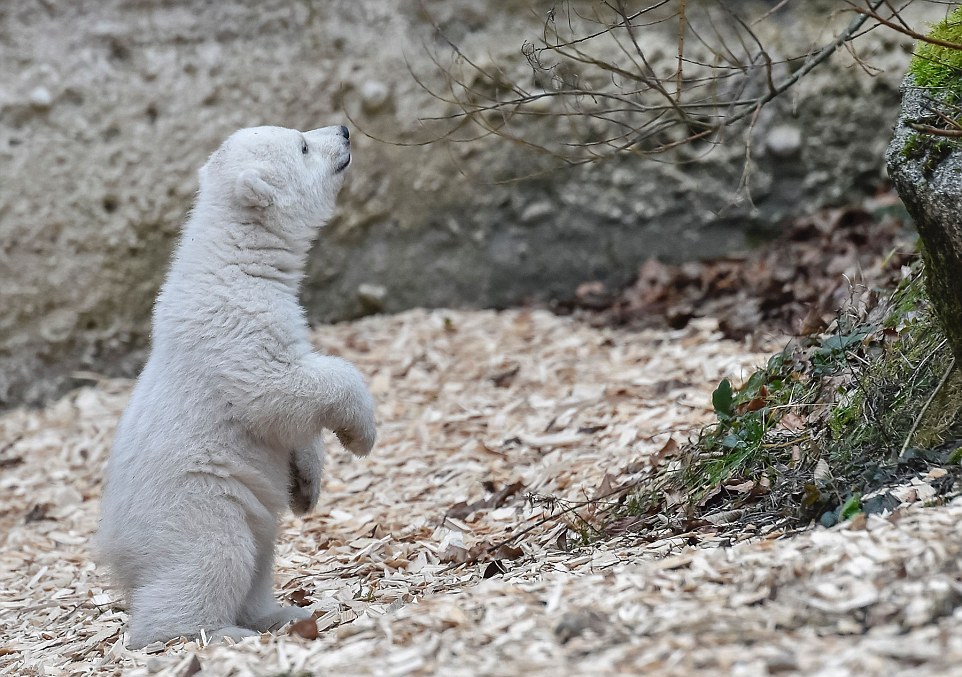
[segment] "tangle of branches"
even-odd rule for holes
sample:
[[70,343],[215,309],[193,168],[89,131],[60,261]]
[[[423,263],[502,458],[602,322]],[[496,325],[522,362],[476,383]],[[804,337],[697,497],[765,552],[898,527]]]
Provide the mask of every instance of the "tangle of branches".
[[[436,33],[452,53],[449,63],[434,55],[443,85],[430,85],[416,75],[417,82],[454,112],[425,119],[450,125],[442,138],[463,141],[493,134],[551,155],[562,164],[574,165],[597,162],[625,152],[652,155],[697,143],[714,144],[723,142],[726,130],[739,123],[752,124],[763,107],[787,91],[836,52],[846,49],[870,76],[874,69],[856,54],[851,41],[873,30],[896,31],[915,39],[927,39],[904,20],[905,9],[913,2],[937,2],[950,9],[953,4],[931,0],[842,0],[828,18],[833,38],[800,54],[782,54],[759,37],[765,22],[778,20],[791,0],[772,1],[754,17],[732,0],[603,0],[594,3],[562,1],[546,13],[538,41],[525,41],[520,50],[527,67],[519,78],[516,64],[493,64],[473,58],[435,24]],[[537,133],[548,125],[531,125],[532,117],[558,124],[563,133]]]

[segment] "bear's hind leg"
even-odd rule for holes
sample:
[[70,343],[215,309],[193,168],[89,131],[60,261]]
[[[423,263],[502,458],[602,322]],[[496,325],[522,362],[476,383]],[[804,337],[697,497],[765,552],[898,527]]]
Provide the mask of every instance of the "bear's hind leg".
[[256,564],[256,546],[252,535],[244,521],[243,512],[239,510],[225,514],[205,513],[203,524],[193,523],[189,532],[170,535],[172,539],[180,537],[179,541],[157,549],[167,555],[153,564],[152,571],[144,576],[149,580],[132,591],[128,648],[139,648],[157,641],[166,641],[181,636],[198,637],[202,630],[211,638],[228,637],[237,640],[244,636],[258,634],[252,629],[238,626],[240,610],[254,580]]
[[277,630],[287,623],[308,618],[312,615],[310,611],[296,606],[283,606],[275,598],[273,592],[273,537],[267,542],[262,544],[262,549],[258,554],[257,565],[252,586],[241,607],[238,618],[242,625],[264,632]]

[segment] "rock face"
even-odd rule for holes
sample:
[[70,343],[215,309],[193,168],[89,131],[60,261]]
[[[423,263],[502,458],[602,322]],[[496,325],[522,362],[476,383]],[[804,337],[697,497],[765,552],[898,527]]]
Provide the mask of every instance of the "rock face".
[[919,232],[925,264],[927,290],[958,362],[962,363],[962,243],[962,144],[955,140],[919,132],[909,127],[910,123],[929,120],[932,116],[932,93],[916,85],[910,74],[904,81],[902,106],[894,136],[886,154],[888,170],[898,193],[914,220]]
[[[377,137],[407,144],[425,139],[419,118],[446,110],[415,83],[405,64],[429,79],[433,66],[424,45],[443,50],[431,27],[434,20],[470,54],[490,54],[526,74],[518,46],[540,34],[544,6],[517,1],[471,0],[386,3],[374,0],[291,3],[251,0],[170,4],[156,0],[105,0],[97,3],[6,3],[0,7],[0,406],[37,401],[76,382],[77,370],[131,374],[148,339],[150,309],[176,235],[196,189],[196,170],[218,143],[236,128],[262,123],[307,128],[351,120],[356,164],[342,198],[342,214],[330,225],[312,259],[303,297],[313,321],[332,321],[374,311],[390,312],[416,305],[504,306],[528,299],[569,295],[585,279],[624,284],[649,255],[671,260],[729,252],[789,214],[843,199],[878,182],[881,156],[897,106],[896,76],[905,70],[906,48],[893,34],[879,43],[871,61],[886,72],[870,80],[842,56],[820,69],[757,120],[749,174],[752,201],[732,199],[744,174],[745,148],[738,141],[687,164],[655,164],[629,155],[608,164],[546,174],[525,149],[491,138],[473,144],[400,146],[373,140]],[[803,53],[824,27],[824,3],[797,3],[766,35],[786,53]],[[653,57],[674,60],[673,29],[652,38]],[[540,122],[536,134],[564,134],[563,121]],[[506,184],[499,180],[530,174],[534,177]]]

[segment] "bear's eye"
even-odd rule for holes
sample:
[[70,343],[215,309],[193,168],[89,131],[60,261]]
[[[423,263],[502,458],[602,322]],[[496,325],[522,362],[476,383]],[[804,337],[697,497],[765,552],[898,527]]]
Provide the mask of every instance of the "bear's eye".
[[306,140],[305,139],[302,143],[301,151],[304,155],[308,154],[309,150]]

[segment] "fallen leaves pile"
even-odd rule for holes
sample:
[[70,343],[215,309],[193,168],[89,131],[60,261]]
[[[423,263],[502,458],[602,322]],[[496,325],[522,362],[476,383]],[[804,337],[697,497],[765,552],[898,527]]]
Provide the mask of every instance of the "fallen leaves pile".
[[806,335],[823,331],[850,294],[853,284],[891,289],[899,278],[899,269],[914,253],[914,232],[895,192],[882,190],[864,199],[861,205],[827,209],[800,217],[785,225],[776,241],[741,254],[725,258],[668,265],[651,258],[641,266],[635,283],[617,293],[598,281],[582,284],[571,302],[559,305],[559,310],[574,313],[597,325],[682,328],[694,317],[715,317],[725,338],[740,340],[762,330],[782,334]]
[[609,490],[644,476],[653,460],[711,420],[710,392],[723,376],[739,381],[768,356],[722,337],[715,320],[694,319],[682,330],[627,331],[594,327],[542,311],[500,312],[415,311],[324,328],[315,335],[319,348],[351,359],[367,374],[379,406],[380,440],[372,457],[354,461],[331,441],[325,491],[315,515],[286,519],[278,548],[276,587],[281,598],[314,610],[315,621],[233,646],[181,640],[135,652],[124,648],[126,615],[103,573],[92,564],[85,545],[96,527],[103,465],[131,383],[114,379],[72,393],[43,409],[0,414],[0,675],[491,675],[944,674],[962,664],[958,526],[962,504],[923,509],[917,504],[890,515],[857,519],[831,530],[813,529],[796,535],[747,531],[728,549],[692,533],[639,542],[624,538],[576,548],[584,524],[576,515]]

